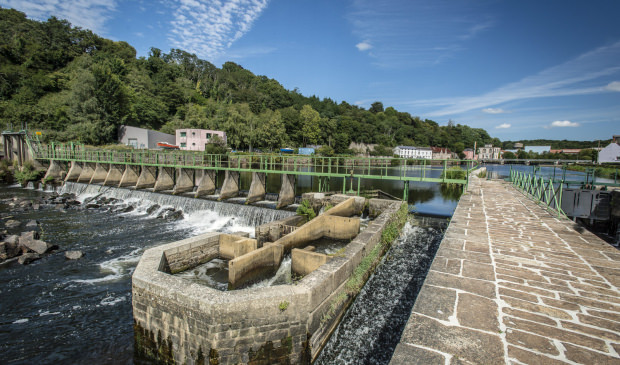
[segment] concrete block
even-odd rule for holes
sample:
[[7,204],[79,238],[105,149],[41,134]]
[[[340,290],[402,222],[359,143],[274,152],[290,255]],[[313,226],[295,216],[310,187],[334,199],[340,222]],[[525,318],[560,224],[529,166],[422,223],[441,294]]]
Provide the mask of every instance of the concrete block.
[[257,241],[254,239],[246,238],[233,235],[225,234],[221,234],[219,242],[219,256],[224,259],[233,259],[240,256],[257,249]]
[[242,284],[254,276],[266,271],[271,271],[279,267],[284,251],[284,247],[278,244],[270,243],[263,247],[229,261],[229,285],[236,287]]
[[292,258],[291,269],[293,273],[304,276],[310,273],[315,270],[322,265],[329,261],[331,258],[327,255],[310,251],[305,249],[304,250],[296,249],[292,249],[291,254]]

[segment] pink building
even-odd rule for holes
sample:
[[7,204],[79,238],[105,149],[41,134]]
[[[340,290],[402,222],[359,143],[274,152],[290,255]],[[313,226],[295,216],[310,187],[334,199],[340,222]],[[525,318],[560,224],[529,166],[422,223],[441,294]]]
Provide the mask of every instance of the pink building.
[[227,140],[226,133],[222,131],[198,129],[178,129],[176,132],[176,145],[178,145],[181,150],[185,150],[204,151],[207,144],[211,143],[213,136],[217,136],[226,143]]

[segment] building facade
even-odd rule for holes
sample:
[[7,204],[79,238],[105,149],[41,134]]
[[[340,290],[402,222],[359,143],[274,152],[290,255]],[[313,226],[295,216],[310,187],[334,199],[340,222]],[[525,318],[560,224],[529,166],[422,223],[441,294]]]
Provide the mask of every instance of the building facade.
[[501,152],[501,148],[499,147],[494,147],[490,144],[486,144],[484,147],[480,147],[478,150],[478,159],[483,160],[495,160],[500,159]]
[[[620,162],[620,146],[617,142],[613,142],[601,150],[598,155],[598,162],[601,163]],[[614,139],[620,142],[620,138],[618,139]],[[618,136],[613,136],[616,137]]]
[[431,147],[422,147],[402,146],[398,146],[393,149],[393,153],[398,156],[402,158],[419,159],[433,159],[433,154]]
[[453,153],[448,148],[432,147],[431,146],[432,154],[432,159],[450,159],[455,158]]
[[471,148],[467,148],[463,150],[463,154],[466,156],[464,158],[467,160],[476,160],[474,150]]
[[176,140],[175,136],[151,130],[136,127],[121,125],[118,132],[118,142],[125,145],[138,149],[152,149],[157,148],[157,142],[163,142],[171,144],[175,144]]
[[198,129],[178,129],[176,132],[176,144],[181,150],[204,151],[207,145],[213,142],[214,136],[218,136],[225,144],[227,141],[226,133],[222,131]]

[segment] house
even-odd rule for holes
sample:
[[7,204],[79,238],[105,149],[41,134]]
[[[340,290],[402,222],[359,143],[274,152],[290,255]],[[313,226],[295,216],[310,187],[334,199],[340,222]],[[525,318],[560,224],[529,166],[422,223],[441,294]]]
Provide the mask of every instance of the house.
[[540,154],[546,153],[550,153],[551,149],[551,146],[525,146],[524,149],[525,152],[532,152]]
[[495,160],[500,159],[500,154],[501,148],[499,147],[494,147],[490,144],[486,144],[484,147],[480,147],[478,150],[478,159],[481,160]]
[[198,129],[178,129],[176,132],[176,144],[182,150],[205,151],[206,145],[213,142],[213,137],[218,136],[225,144],[227,141],[226,133],[222,131]]
[[432,154],[432,159],[452,159],[453,157],[453,153],[448,148],[432,147],[431,146]]
[[598,163],[620,162],[620,136],[614,134],[613,138],[613,142],[606,147],[601,150],[598,155]]
[[157,148],[157,142],[163,142],[174,145],[176,143],[174,135],[136,127],[121,125],[118,131],[118,141],[119,143],[139,149],[152,149]]
[[558,154],[560,153],[570,155],[577,155],[582,150],[580,149],[559,149],[555,150],[550,150],[550,153],[554,154]]
[[399,146],[398,146],[393,149],[393,153],[398,156],[402,158],[419,159],[433,159],[433,153],[430,147],[426,147]]
[[475,157],[474,150],[470,148],[467,148],[463,150],[463,154],[466,156],[464,158],[467,160],[475,160]]

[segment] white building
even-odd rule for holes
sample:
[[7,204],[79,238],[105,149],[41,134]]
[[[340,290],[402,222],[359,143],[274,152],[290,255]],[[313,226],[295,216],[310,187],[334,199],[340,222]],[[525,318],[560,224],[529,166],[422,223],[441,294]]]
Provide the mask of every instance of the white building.
[[419,159],[432,159],[433,155],[432,149],[428,147],[420,147],[402,146],[398,146],[394,148],[393,153],[398,156],[402,158]]
[[501,149],[500,147],[494,147],[490,144],[487,144],[483,147],[479,147],[478,158],[480,160],[495,160],[500,159],[500,155]]
[[[620,144],[613,142],[601,150],[598,154],[598,163],[620,162]],[[614,138],[614,141],[618,139]],[[613,137],[618,137],[617,135]]]

